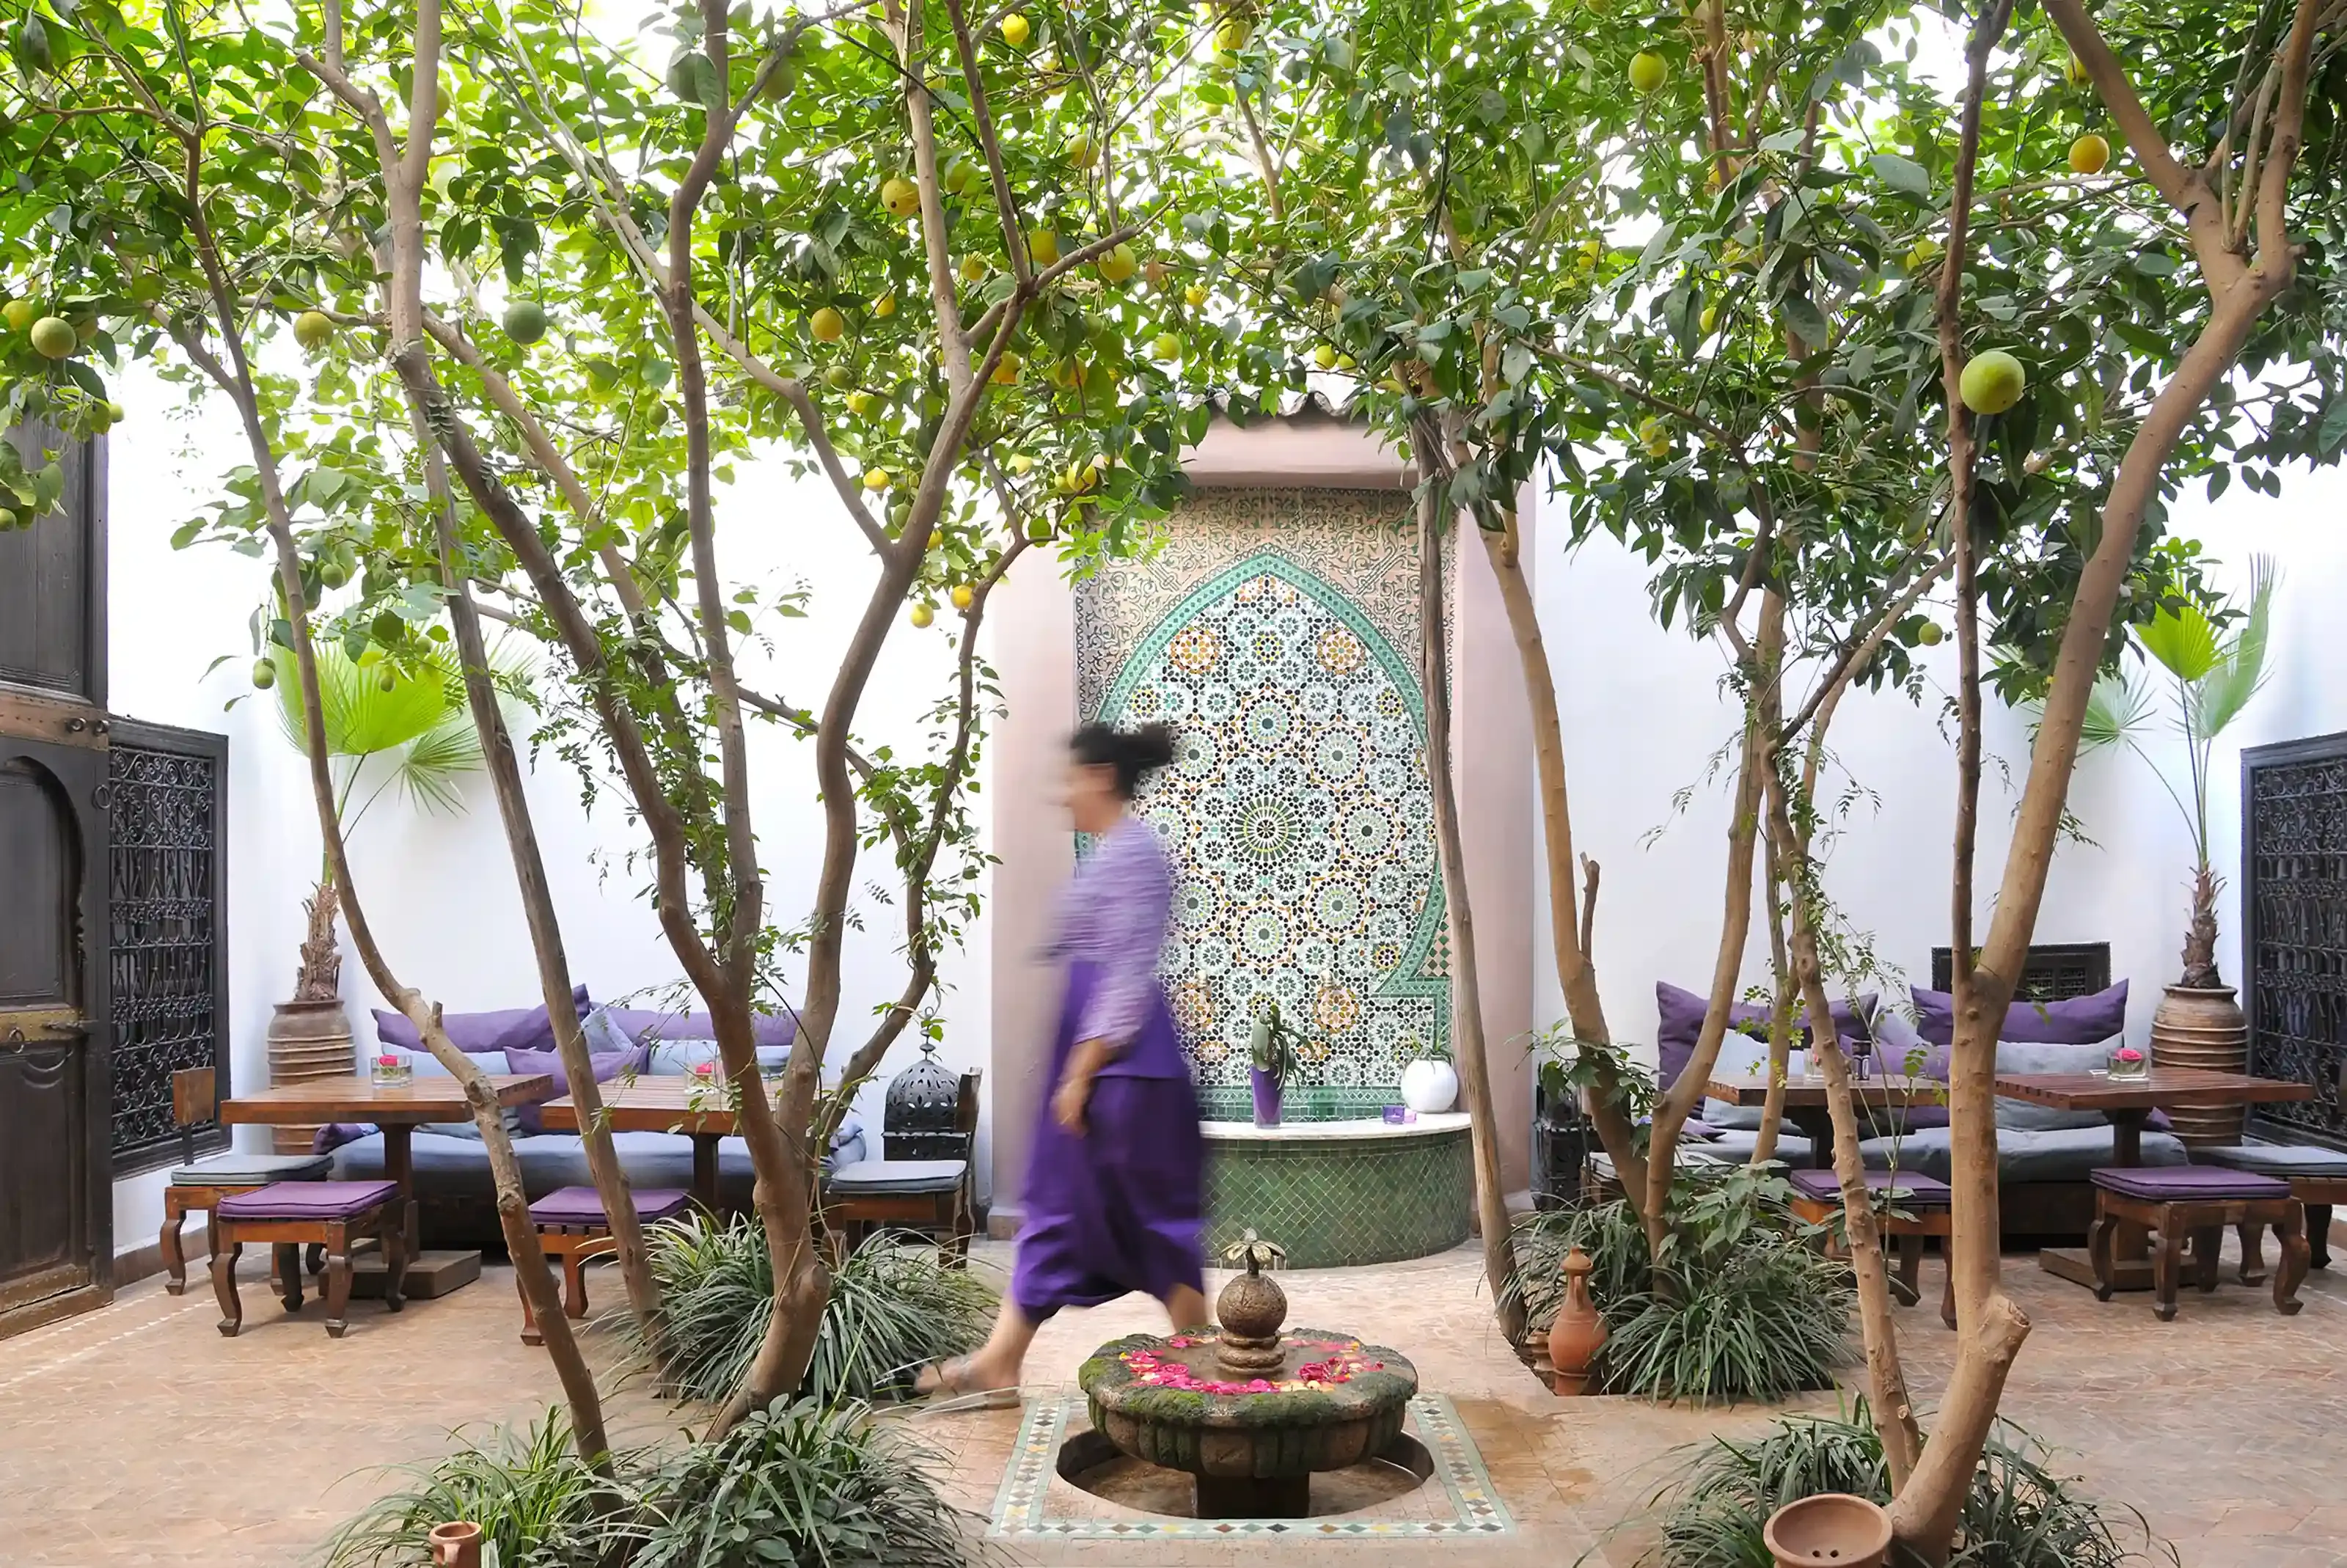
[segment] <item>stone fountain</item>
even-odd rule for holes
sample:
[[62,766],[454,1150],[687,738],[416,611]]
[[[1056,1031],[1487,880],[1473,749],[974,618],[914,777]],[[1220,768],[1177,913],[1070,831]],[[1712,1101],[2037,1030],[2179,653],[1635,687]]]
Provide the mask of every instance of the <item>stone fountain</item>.
[[1418,1449],[1402,1432],[1407,1406],[1419,1389],[1416,1369],[1396,1351],[1341,1333],[1313,1329],[1283,1330],[1286,1296],[1259,1265],[1277,1253],[1251,1235],[1236,1249],[1246,1268],[1225,1286],[1217,1300],[1218,1325],[1169,1337],[1137,1335],[1103,1345],[1078,1373],[1096,1435],[1124,1456],[1194,1477],[1197,1518],[1301,1519],[1310,1512],[1310,1476],[1386,1457],[1416,1469],[1399,1450]]

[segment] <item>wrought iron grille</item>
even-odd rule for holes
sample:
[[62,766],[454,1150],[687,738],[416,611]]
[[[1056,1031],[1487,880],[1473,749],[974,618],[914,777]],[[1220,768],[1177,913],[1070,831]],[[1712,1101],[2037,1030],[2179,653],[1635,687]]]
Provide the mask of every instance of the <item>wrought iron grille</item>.
[[[118,720],[113,726],[108,804],[111,828],[108,960],[111,989],[112,1139],[118,1176],[172,1161],[179,1150],[172,1112],[171,1076],[179,1069],[211,1066],[223,1098],[230,1088],[225,905],[226,738],[210,733]],[[225,1147],[226,1131],[213,1124],[197,1129],[200,1149]]]
[[2248,749],[2242,753],[2243,846],[2243,968],[2250,1037],[2250,1071],[2256,1075],[2310,1082],[2314,1099],[2255,1107],[2250,1131],[2271,1139],[2347,1146],[2347,1122],[2342,1116],[2342,1074],[2347,1074],[2347,733]]
[[[2093,994],[2111,986],[2109,944],[2099,943],[2039,944],[2029,948],[2022,977],[2015,989],[2015,1000],[2048,1002]],[[1952,950],[1943,947],[1932,949],[1932,989],[1946,991],[1952,988]]]

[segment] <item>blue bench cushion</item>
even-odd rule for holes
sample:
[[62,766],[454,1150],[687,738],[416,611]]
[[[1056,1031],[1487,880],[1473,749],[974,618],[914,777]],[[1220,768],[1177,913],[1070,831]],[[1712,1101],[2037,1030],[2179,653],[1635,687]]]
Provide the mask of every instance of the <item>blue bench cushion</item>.
[[[1701,1146],[1702,1152],[1736,1163],[1748,1162],[1758,1144],[1758,1130],[1738,1128],[1723,1131],[1717,1139]],[[1776,1148],[1776,1158],[1788,1162],[1808,1162],[1811,1157],[1811,1142],[1788,1125],[1780,1128]],[[1682,1151],[1679,1157],[1683,1163],[1687,1158],[1687,1152]]]
[[276,1182],[322,1180],[327,1176],[333,1162],[329,1154],[272,1154],[230,1152],[170,1171],[171,1185],[196,1186],[265,1185]]
[[2280,1178],[2301,1177],[2347,1179],[2347,1153],[2321,1147],[2271,1144],[2248,1144],[2229,1147],[2204,1148],[2194,1152],[2197,1162]]
[[826,1189],[838,1195],[917,1194],[949,1192],[960,1186],[968,1169],[967,1161],[906,1161],[867,1160],[834,1169],[825,1178]]

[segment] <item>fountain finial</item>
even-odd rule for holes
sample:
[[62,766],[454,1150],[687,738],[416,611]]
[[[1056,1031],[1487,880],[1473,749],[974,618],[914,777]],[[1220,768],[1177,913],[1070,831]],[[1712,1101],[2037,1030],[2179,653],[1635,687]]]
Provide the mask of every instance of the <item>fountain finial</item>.
[[1240,1242],[1225,1251],[1225,1260],[1242,1265],[1245,1271],[1227,1283],[1217,1298],[1217,1312],[1221,1331],[1216,1356],[1225,1371],[1255,1377],[1281,1368],[1286,1355],[1278,1338],[1288,1306],[1279,1285],[1260,1271],[1265,1263],[1276,1265],[1286,1256],[1282,1248],[1258,1238],[1255,1232],[1248,1228]]

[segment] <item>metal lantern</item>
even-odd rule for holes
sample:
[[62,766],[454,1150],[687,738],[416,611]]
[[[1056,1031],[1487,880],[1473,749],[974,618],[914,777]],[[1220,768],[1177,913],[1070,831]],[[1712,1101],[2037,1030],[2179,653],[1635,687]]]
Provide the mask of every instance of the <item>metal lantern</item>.
[[921,1060],[892,1079],[886,1095],[883,1128],[884,1157],[889,1160],[949,1160],[969,1158],[969,1136],[959,1128],[960,1078],[936,1060],[934,1044],[924,1043]]

